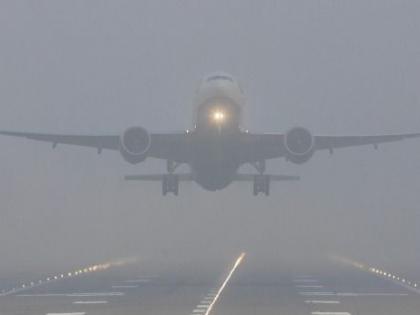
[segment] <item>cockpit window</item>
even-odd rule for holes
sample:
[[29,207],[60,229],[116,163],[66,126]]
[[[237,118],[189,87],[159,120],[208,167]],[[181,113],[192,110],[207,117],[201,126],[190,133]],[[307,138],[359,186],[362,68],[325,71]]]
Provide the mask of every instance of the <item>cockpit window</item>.
[[223,75],[216,75],[209,77],[207,80],[207,82],[215,80],[227,80],[231,82],[233,82],[233,79],[231,77]]

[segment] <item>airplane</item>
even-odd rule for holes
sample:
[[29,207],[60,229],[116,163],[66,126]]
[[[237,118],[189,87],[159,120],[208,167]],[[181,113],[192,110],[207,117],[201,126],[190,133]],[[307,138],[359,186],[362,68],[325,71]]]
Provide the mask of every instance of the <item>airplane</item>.
[[[331,154],[335,149],[354,146],[371,145],[377,148],[378,144],[411,138],[420,137],[420,133],[364,136],[314,136],[307,128],[296,126],[283,133],[252,133],[242,128],[243,109],[246,102],[246,97],[239,83],[232,75],[222,72],[207,75],[201,82],[194,96],[194,128],[178,133],[150,133],[141,126],[130,127],[120,134],[98,135],[76,135],[39,133],[8,131],[0,131],[1,135],[20,137],[52,143],[53,149],[59,144],[75,145],[95,148],[100,154],[104,149],[118,151],[126,162],[137,165],[150,157],[166,161],[166,174],[129,175],[124,179],[138,181],[160,181],[162,185],[162,195],[172,194],[178,195],[180,181],[194,181],[207,191],[222,190],[235,181],[244,181],[253,182],[253,195],[263,194],[269,195],[271,181],[288,181],[299,180],[297,176],[266,174],[266,160],[281,158],[296,164],[302,164],[308,162],[318,150],[328,150]],[[238,174],[239,167],[245,164],[252,165],[257,172],[248,174]],[[177,168],[184,164],[189,165],[191,172],[178,174]]]

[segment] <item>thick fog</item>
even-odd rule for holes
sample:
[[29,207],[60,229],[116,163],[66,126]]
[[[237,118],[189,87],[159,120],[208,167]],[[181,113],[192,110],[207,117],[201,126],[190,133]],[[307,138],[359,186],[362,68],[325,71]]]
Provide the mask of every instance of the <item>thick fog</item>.
[[[302,125],[321,135],[354,135],[411,132],[420,132],[420,4],[415,1],[328,1],[255,1],[251,0],[221,1],[10,1],[0,1],[0,130],[88,134],[119,134],[128,126],[141,125],[152,131],[167,132],[184,130],[192,126],[192,99],[199,80],[210,71],[223,70],[238,77],[248,97],[244,126],[252,132],[284,132],[294,125]],[[420,139],[381,145],[378,150],[368,147],[335,150],[333,157],[327,152],[319,152],[306,165],[296,166],[281,159],[268,162],[269,170],[274,173],[301,175],[301,182],[273,184],[271,197],[252,197],[251,183],[234,183],[225,190],[214,193],[205,191],[193,183],[181,183],[179,197],[162,197],[160,183],[124,182],[123,175],[166,171],[165,161],[150,160],[135,166],[127,164],[117,152],[104,151],[100,156],[96,150],[62,145],[53,150],[50,144],[0,137],[0,276],[4,277],[23,272],[43,273],[49,269],[64,270],[89,263],[129,256],[174,266],[189,265],[203,270],[212,266],[213,262],[229,261],[241,251],[247,251],[254,268],[282,271],[291,264],[315,267],[330,253],[343,255],[403,273],[417,272],[420,261],[420,213],[419,204],[420,174]]]

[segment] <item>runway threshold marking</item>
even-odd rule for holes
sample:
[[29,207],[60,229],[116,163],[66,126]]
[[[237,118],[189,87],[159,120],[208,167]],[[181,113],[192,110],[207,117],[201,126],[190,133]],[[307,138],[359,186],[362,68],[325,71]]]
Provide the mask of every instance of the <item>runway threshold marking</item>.
[[125,283],[147,283],[151,282],[152,279],[150,278],[140,278],[138,279],[126,280]]
[[340,304],[341,302],[337,300],[306,300],[305,303],[308,304]]
[[102,300],[103,301],[96,300],[98,301],[74,301],[73,304],[80,305],[89,305],[104,304],[108,304],[108,301]]
[[334,295],[337,293],[331,292],[327,292],[311,291],[306,291],[302,292],[299,292],[299,295],[308,296],[315,296]]
[[21,294],[16,296],[21,297],[102,297],[117,296],[121,296],[126,295],[122,292],[109,292],[97,293],[93,292],[91,293],[67,293],[47,294]]
[[345,292],[343,293],[338,293],[334,294],[337,296],[350,297],[361,297],[365,296],[366,297],[382,297],[394,297],[403,296],[407,296],[410,294],[404,293],[359,293]]
[[302,279],[298,278],[300,279],[293,279],[293,282],[298,283],[318,283],[318,280],[314,279]]
[[325,287],[322,285],[295,285],[296,288],[305,288],[307,289],[314,288],[318,289],[323,288]]

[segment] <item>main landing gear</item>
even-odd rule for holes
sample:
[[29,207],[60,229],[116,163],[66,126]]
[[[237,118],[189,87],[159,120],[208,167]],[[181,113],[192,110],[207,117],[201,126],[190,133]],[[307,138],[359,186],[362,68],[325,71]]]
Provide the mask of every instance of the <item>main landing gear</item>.
[[163,176],[162,185],[162,195],[167,195],[167,193],[172,193],[176,196],[178,195],[179,189],[179,179],[178,175],[170,174],[168,174]]
[[266,164],[264,160],[260,161],[259,161],[252,163],[252,164],[259,173],[259,174],[254,176],[253,185],[253,192],[254,196],[256,196],[260,193],[262,193],[268,196],[270,192],[270,177],[269,175],[265,175],[264,173],[266,169]]
[[178,175],[173,174],[178,166],[179,166],[179,164],[169,160],[167,162],[167,170],[169,174],[163,176],[162,183],[162,195],[167,195],[167,193],[172,193],[176,196],[178,195],[179,189],[179,179]]
[[260,193],[262,193],[266,195],[267,197],[270,193],[270,177],[269,175],[265,175],[261,174],[259,175],[255,175],[254,177],[253,188],[253,192],[254,196],[256,196]]

